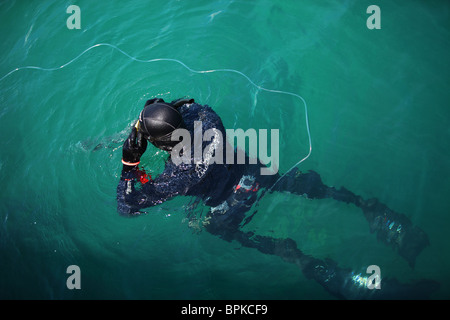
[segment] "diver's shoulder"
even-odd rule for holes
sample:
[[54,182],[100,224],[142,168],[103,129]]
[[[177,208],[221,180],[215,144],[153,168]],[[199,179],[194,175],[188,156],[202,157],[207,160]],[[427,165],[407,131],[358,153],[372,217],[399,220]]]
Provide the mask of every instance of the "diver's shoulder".
[[196,102],[192,102],[194,103],[187,103],[180,107],[180,112],[197,112],[202,110],[206,110],[215,113],[215,111],[208,105],[203,105]]
[[209,105],[203,105],[196,103],[191,103],[193,104],[189,104],[183,105],[180,109],[180,113],[181,113],[183,117],[185,117],[189,118],[194,117],[196,121],[200,121],[209,122],[207,121],[217,122],[217,121],[221,122],[220,117]]

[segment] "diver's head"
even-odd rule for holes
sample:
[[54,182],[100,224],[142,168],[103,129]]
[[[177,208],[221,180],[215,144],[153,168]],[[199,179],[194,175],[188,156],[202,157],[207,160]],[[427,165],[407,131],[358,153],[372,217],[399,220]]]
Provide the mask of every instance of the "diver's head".
[[179,141],[172,141],[171,138],[172,132],[177,129],[184,127],[183,119],[179,111],[171,105],[164,102],[156,101],[155,102],[147,105],[145,107],[140,114],[139,119],[139,129],[143,136],[155,146],[163,150],[170,152],[175,145],[179,143]]

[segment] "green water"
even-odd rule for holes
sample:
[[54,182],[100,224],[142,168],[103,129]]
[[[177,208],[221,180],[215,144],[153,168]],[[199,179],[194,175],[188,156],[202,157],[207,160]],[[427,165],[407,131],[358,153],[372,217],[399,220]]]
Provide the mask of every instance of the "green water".
[[[376,241],[359,209],[330,200],[311,201],[293,195],[272,193],[263,198],[256,216],[245,229],[276,237],[292,237],[300,249],[319,258],[331,257],[343,266],[361,270],[372,264],[380,265],[382,275],[406,282],[424,278],[440,281],[442,287],[432,298],[450,298],[450,257],[449,244],[450,210],[450,159],[449,62],[450,4],[445,1],[262,1],[137,1],[0,1],[0,78],[19,66],[59,67],[96,43],[111,43],[139,59],[168,58],[179,59],[195,70],[226,68],[239,70],[263,87],[301,94],[308,103],[313,149],[311,156],[299,168],[316,170],[327,185],[343,186],[364,197],[377,197],[391,208],[405,214],[428,234],[432,245],[421,253],[414,269],[388,247]],[[303,104],[296,97],[257,91],[240,75],[227,73],[195,74],[172,62],[139,63],[108,47],[97,47],[58,71],[20,70],[0,80],[0,299],[333,299],[320,285],[306,279],[296,267],[276,258],[223,241],[205,232],[195,233],[184,218],[192,199],[179,198],[152,209],[151,214],[130,220],[117,215],[115,194],[121,168],[121,143],[146,100],[157,95],[168,100],[187,95],[216,109],[228,128],[280,128],[280,172],[284,172],[308,153]],[[161,171],[165,155],[150,147],[141,162],[156,174]],[[366,7],[376,3],[381,9],[381,30],[368,30]],[[66,286],[68,265],[78,265],[81,270],[81,290],[69,290]],[[66,8],[73,3],[81,8],[81,29],[68,30]]]

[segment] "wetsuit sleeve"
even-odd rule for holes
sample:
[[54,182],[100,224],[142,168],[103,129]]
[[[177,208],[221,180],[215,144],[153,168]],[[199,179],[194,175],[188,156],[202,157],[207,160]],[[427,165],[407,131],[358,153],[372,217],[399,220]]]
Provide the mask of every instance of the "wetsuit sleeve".
[[178,195],[183,195],[187,194],[191,187],[199,182],[199,178],[195,173],[194,168],[190,165],[181,165],[175,166],[170,160],[166,165],[164,172],[154,180],[142,183],[140,178],[143,173],[136,167],[129,171],[123,170],[121,176],[117,189],[118,210],[121,215],[130,216],[136,216],[143,213],[140,209],[151,207],[162,203]]
[[133,200],[138,196],[138,192],[136,186],[138,175],[138,171],[137,167],[132,169],[126,169],[124,165],[119,183],[117,189],[117,193],[118,211],[121,215],[130,216],[142,214],[139,211],[140,207]]

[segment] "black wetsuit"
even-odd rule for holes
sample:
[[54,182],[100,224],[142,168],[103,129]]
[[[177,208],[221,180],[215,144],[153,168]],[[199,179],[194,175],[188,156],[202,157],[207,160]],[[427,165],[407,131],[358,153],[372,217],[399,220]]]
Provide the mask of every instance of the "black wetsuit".
[[[253,215],[249,211],[262,194],[269,189],[273,191],[286,191],[316,199],[329,197],[341,201],[354,204],[362,209],[371,227],[371,232],[377,232],[378,238],[398,250],[399,254],[413,266],[417,254],[429,243],[424,232],[418,228],[413,226],[406,216],[392,211],[388,207],[374,199],[367,201],[343,188],[338,190],[323,184],[319,175],[312,171],[303,174],[295,168],[278,181],[280,175],[260,175],[261,163],[251,164],[247,157],[244,164],[226,164],[224,151],[224,164],[210,163],[205,159],[197,165],[192,159],[191,163],[175,165],[169,156],[163,172],[153,180],[143,184],[139,183],[139,169],[123,170],[117,190],[118,210],[122,215],[135,216],[141,214],[140,210],[160,204],[178,195],[194,196],[200,199],[211,208],[207,215],[208,223],[204,225],[207,231],[218,236],[227,241],[238,241],[244,246],[254,248],[264,253],[276,255],[288,262],[297,264],[306,276],[317,281],[328,291],[337,297],[346,298],[422,298],[427,296],[431,290],[435,290],[435,283],[427,281],[412,285],[401,285],[394,280],[382,280],[383,290],[368,290],[350,269],[339,268],[336,263],[330,260],[320,260],[302,253],[292,239],[280,239],[257,235],[251,232],[242,232],[241,226],[249,222]],[[194,121],[201,121],[203,132],[213,128],[220,131],[225,138],[226,131],[219,116],[209,107],[194,103],[183,105],[178,109],[183,118],[186,129],[194,136]],[[212,146],[212,141],[204,141],[202,151]],[[141,184],[136,189],[136,183]]]

